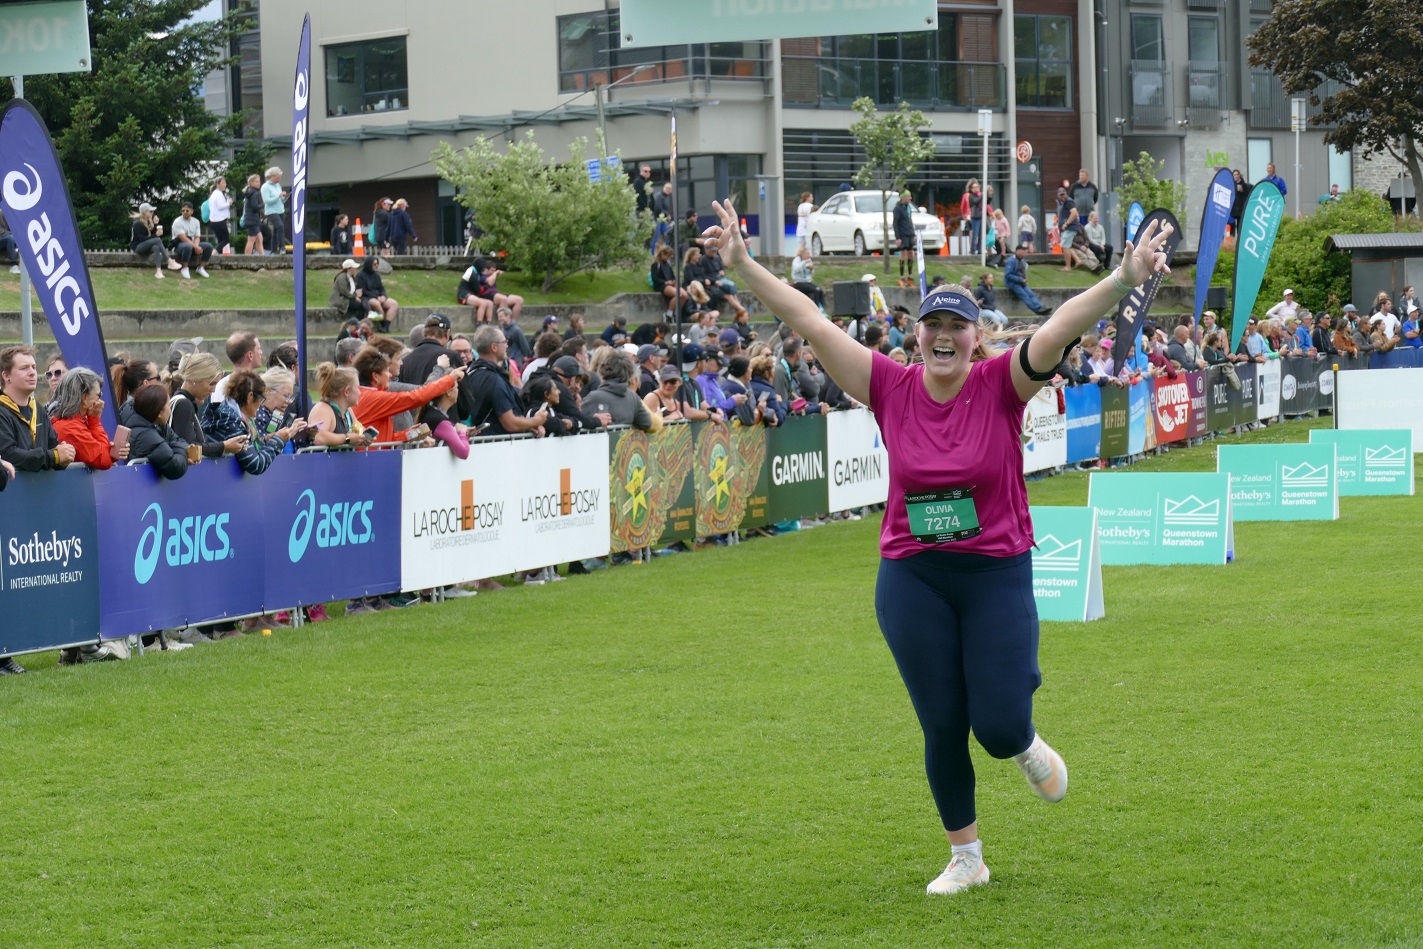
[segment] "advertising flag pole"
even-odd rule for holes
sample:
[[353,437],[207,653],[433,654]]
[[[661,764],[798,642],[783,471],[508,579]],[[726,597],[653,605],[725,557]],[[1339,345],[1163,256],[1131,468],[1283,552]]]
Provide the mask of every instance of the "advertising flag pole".
[[[33,321],[31,283],[27,267],[21,257],[19,264],[21,325],[22,343],[27,346],[33,346]],[[15,98],[24,98],[24,76],[13,76],[12,80]]]

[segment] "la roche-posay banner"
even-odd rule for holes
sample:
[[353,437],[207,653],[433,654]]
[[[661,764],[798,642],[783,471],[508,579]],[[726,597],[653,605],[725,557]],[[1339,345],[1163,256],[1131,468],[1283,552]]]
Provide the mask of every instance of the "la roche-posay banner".
[[1103,564],[1111,565],[1160,564],[1224,564],[1234,557],[1233,525],[1229,475],[1217,473],[1168,473],[1098,472],[1090,476],[1088,505],[1096,509]]

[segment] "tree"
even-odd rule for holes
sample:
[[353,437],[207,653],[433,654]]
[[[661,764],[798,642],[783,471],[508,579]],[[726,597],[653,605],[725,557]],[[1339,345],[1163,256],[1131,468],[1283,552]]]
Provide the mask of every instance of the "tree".
[[1170,179],[1162,180],[1159,176],[1164,170],[1164,162],[1158,163],[1148,152],[1142,151],[1136,161],[1123,162],[1122,184],[1117,193],[1121,207],[1129,207],[1134,202],[1139,202],[1147,213],[1158,208],[1172,211],[1184,231],[1188,220],[1185,211],[1186,189],[1184,183]]
[[848,128],[866,154],[866,161],[852,179],[859,188],[879,188],[882,199],[882,252],[885,274],[891,273],[889,231],[889,196],[900,192],[917,165],[933,157],[936,146],[917,131],[930,124],[920,110],[912,109],[907,102],[901,102],[896,111],[882,114],[872,98],[862,96],[852,104],[852,109],[862,116]]
[[[1290,94],[1308,93],[1309,102],[1321,110],[1309,122],[1327,127],[1324,141],[1340,150],[1385,151],[1407,167],[1416,187],[1423,187],[1423,162],[1419,142],[1423,129],[1423,84],[1418,81],[1419,36],[1423,34],[1423,5],[1412,0],[1277,0],[1269,19],[1248,39],[1252,65],[1268,66]],[[1337,86],[1323,97],[1319,89],[1328,80]]]
[[[240,12],[217,21],[193,22],[191,16],[208,5],[206,0],[88,0],[89,24],[93,57],[93,72],[27,77],[24,95],[43,117],[54,140],[75,206],[80,230],[89,246],[127,245],[130,231],[130,214],[142,200],[158,204],[175,197],[196,194],[240,126],[241,116],[223,117],[209,112],[196,92],[210,72],[231,62],[227,52],[235,35],[242,30]],[[8,78],[0,83],[0,96],[13,93]]]
[[584,159],[588,141],[580,137],[571,144],[568,162],[547,162],[531,131],[523,141],[512,143],[502,155],[484,138],[459,153],[444,142],[435,151],[434,164],[439,174],[459,189],[458,201],[471,210],[489,243],[508,253],[513,263],[528,272],[542,275],[544,293],[563,279],[581,271],[645,262],[652,222],[636,213],[636,194],[621,171],[592,182]]

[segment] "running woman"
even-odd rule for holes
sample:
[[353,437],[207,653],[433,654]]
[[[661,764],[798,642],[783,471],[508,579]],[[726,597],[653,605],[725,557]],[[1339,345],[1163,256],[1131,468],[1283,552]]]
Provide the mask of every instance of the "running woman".
[[876,614],[925,734],[925,762],[930,788],[953,852],[947,868],[926,887],[929,894],[952,894],[990,881],[979,838],[968,737],[971,731],[991,757],[1014,759],[1034,792],[1051,803],[1063,799],[1069,779],[1063,759],[1037,735],[1032,720],[1032,696],[1042,680],[1037,660],[1039,631],[1032,587],[1032,528],[1023,471],[1021,424],[1025,404],[1048,380],[1076,339],[1154,271],[1170,272],[1161,249],[1171,229],[1151,224],[1136,247],[1128,242],[1120,265],[1109,277],[1063,304],[1036,332],[1000,355],[989,350],[977,303],[963,288],[947,286],[934,290],[922,302],[915,332],[925,363],[905,367],[856,343],[819,313],[813,302],[750,259],[739,232],[736,210],[730,202],[714,205],[721,223],[706,230],[704,238],[769,308],[813,347],[819,361],[840,388],[874,412],[889,455],[890,483],[880,542],[881,558],[876,591]]

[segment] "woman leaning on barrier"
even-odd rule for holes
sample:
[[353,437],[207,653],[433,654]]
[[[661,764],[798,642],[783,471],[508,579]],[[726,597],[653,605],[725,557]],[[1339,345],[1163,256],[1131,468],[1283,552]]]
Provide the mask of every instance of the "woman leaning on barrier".
[[189,446],[200,446],[199,457],[195,458],[190,451],[190,463],[196,463],[203,457],[213,459],[229,454],[237,454],[246,444],[245,436],[239,433],[224,440],[217,439],[205,430],[202,420],[211,395],[222,373],[220,364],[214,355],[207,353],[189,353],[182,358],[176,371],[169,373],[166,380],[172,395],[170,399],[170,426]]
[[309,420],[315,446],[323,448],[362,448],[371,444],[371,439],[363,431],[352,410],[360,398],[360,384],[357,372],[349,367],[337,367],[334,363],[326,362],[318,365],[316,372],[319,401],[313,406]]
[[146,460],[165,479],[177,479],[186,474],[189,465],[188,444],[179,437],[168,424],[171,416],[167,392],[161,386],[145,386],[138,391],[130,401],[121,406],[120,422],[132,430],[129,438],[130,460]]
[[[266,437],[256,429],[255,417],[266,395],[266,385],[258,374],[251,370],[237,370],[227,380],[227,398],[224,402],[210,406],[204,427],[211,436],[225,442],[237,438],[241,446],[235,454],[236,460],[244,472],[255,475],[264,473],[276,457],[285,449],[286,440],[280,432]],[[291,436],[305,429],[305,422],[299,419],[286,433]]]
[[75,460],[94,469],[108,469],[117,461],[126,461],[130,453],[130,444],[126,441],[116,449],[102,425],[100,419],[104,405],[101,380],[96,373],[85,367],[76,367],[67,372],[59,384],[56,395],[54,411],[51,416],[52,424],[59,438],[75,447]]

